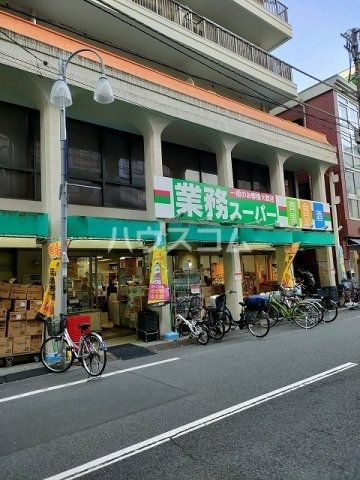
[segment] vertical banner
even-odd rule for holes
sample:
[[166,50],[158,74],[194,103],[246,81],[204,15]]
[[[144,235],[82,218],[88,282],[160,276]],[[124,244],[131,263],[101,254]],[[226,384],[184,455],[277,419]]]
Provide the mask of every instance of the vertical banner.
[[285,267],[282,278],[281,283],[282,286],[292,288],[295,284],[294,277],[292,272],[292,268],[293,261],[301,243],[293,243],[295,244],[288,245],[284,247],[285,251]]
[[166,236],[163,234],[157,234],[155,237],[155,242],[153,250],[151,269],[148,296],[148,304],[154,306],[162,306],[170,300],[170,297],[168,281],[167,260],[166,243]]
[[44,293],[42,304],[37,314],[37,315],[40,320],[44,320],[48,318],[52,318],[54,314],[54,310],[56,290],[56,276],[59,272],[61,253],[61,241],[51,241],[48,246],[48,253],[51,260],[49,267],[49,279],[48,286]]
[[49,318],[53,317],[54,313],[54,309],[56,289],[56,275],[58,274],[60,263],[60,259],[54,259],[50,261],[49,270],[49,283],[47,288],[44,294],[43,301],[38,313],[42,318]]

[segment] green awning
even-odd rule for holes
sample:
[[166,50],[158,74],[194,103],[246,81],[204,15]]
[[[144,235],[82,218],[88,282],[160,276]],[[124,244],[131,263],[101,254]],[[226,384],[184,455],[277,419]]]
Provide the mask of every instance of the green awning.
[[240,243],[245,243],[255,244],[257,243],[262,244],[281,245],[285,245],[293,243],[293,237],[292,232],[288,230],[274,229],[246,228],[239,228],[239,236],[238,238]]
[[315,247],[330,246],[334,245],[334,232],[314,231],[303,231],[299,230],[299,231],[293,230],[293,242],[300,242],[302,247]]
[[160,232],[160,224],[156,221],[145,221],[127,220],[111,218],[92,217],[86,216],[68,216],[68,238],[75,239],[90,239],[135,240],[154,240],[154,235]]
[[180,223],[169,223],[167,226],[167,241],[172,243],[177,242],[181,243],[192,242],[213,243],[217,244],[222,243],[236,242],[238,235],[238,228],[218,225],[204,225]]
[[48,215],[43,213],[37,213],[17,211],[12,211],[0,210],[0,236],[26,237],[31,238],[48,238]]

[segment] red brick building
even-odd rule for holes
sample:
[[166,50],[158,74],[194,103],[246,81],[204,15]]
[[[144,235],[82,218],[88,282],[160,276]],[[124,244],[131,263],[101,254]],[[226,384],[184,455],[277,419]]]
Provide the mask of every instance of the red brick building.
[[[337,148],[338,165],[331,169],[340,176],[340,181],[336,185],[336,193],[341,199],[338,209],[339,234],[340,244],[343,249],[346,271],[352,273],[359,281],[360,262],[360,153],[354,138],[354,129],[359,127],[359,113],[356,98],[356,87],[338,74],[326,80],[327,85],[319,83],[299,93],[299,101],[304,105],[300,105],[290,101],[283,107],[278,108],[273,111],[274,114],[288,120],[326,135],[329,143]],[[307,188],[311,194],[311,177],[305,172],[297,176],[299,192],[303,191],[305,195]]]

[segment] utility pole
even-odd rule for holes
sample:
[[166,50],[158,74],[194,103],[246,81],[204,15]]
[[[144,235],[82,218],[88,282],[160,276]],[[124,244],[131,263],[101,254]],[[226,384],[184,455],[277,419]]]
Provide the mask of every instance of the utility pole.
[[[359,113],[360,115],[360,28],[352,28],[341,36],[346,39],[346,43],[345,47],[352,56],[354,62],[355,70],[355,81],[357,88],[357,97],[358,101]],[[360,152],[360,129],[358,124],[355,128],[355,140],[357,143]]]
[[343,258],[341,244],[340,246],[339,231],[343,228],[338,225],[337,207],[340,203],[340,197],[336,196],[335,189],[335,184],[339,182],[339,175],[330,172],[329,177],[330,194],[330,198],[332,215],[332,219],[334,235],[335,248],[336,270],[338,282],[339,285],[341,281],[345,277],[345,273],[343,265]]

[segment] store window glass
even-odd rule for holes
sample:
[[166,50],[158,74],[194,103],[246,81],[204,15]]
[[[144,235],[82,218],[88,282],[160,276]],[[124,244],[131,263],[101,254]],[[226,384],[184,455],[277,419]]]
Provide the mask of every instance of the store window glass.
[[39,112],[34,110],[2,102],[0,102],[0,176],[1,186],[0,192],[1,197],[34,200],[40,200],[40,123]]
[[169,177],[183,179],[205,183],[216,184],[218,183],[216,158],[215,154],[167,142],[163,142],[162,146],[163,164],[163,175]]
[[349,212],[350,218],[358,219],[359,217],[359,203],[357,200],[349,199],[348,200],[349,208]]
[[296,197],[295,180],[295,177],[293,172],[285,170],[284,173],[285,188],[286,196],[291,197]]
[[237,159],[233,159],[233,166],[234,184],[237,188],[247,190],[251,190],[260,192],[269,193],[270,191],[270,179],[268,167],[261,165],[253,163],[242,161]]
[[94,206],[105,206],[109,207],[142,210],[146,209],[145,196],[145,176],[143,138],[139,136],[69,119],[67,122],[68,126],[69,150],[69,203]]
[[351,194],[355,195],[354,175],[352,172],[348,171],[345,173],[346,181],[346,188],[348,193]]

